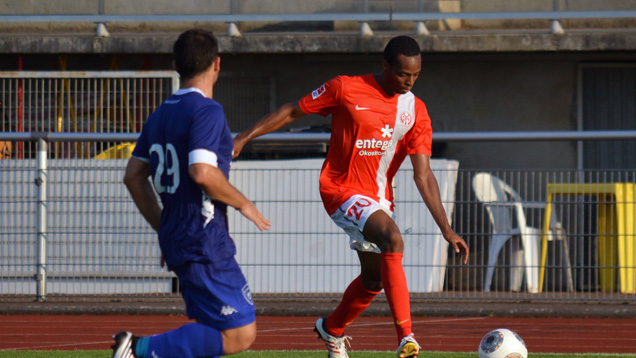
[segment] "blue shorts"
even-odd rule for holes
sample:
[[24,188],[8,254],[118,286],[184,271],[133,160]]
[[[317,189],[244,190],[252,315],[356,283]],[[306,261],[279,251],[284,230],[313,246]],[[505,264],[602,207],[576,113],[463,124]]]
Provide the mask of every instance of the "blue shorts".
[[209,263],[188,262],[173,270],[179,278],[187,314],[190,319],[195,319],[200,323],[210,326],[222,331],[247,325],[255,321],[255,312],[253,299],[247,282],[235,258],[233,256],[219,262]]

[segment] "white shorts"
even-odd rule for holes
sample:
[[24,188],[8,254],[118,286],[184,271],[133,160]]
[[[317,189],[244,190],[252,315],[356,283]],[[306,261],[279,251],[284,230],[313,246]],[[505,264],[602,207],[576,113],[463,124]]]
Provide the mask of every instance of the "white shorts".
[[367,220],[371,214],[379,210],[382,210],[395,220],[395,215],[389,208],[380,204],[376,201],[368,197],[361,195],[354,195],[345,202],[331,217],[335,224],[346,232],[350,238],[349,244],[351,249],[360,251],[381,253],[380,249],[373,243],[366,241],[362,232]]

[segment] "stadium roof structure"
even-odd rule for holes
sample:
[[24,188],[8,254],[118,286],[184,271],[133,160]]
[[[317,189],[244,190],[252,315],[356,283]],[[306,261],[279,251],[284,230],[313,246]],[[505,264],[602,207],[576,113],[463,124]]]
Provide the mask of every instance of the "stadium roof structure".
[[[546,11],[524,12],[457,12],[451,13],[429,12],[379,12],[355,13],[166,15],[0,15],[0,52],[22,54],[63,53],[171,53],[174,40],[178,33],[190,27],[201,27],[213,30],[219,39],[221,53],[380,53],[389,39],[397,34],[409,34],[416,38],[424,52],[488,52],[629,51],[636,50],[636,10],[616,11]],[[444,24],[450,21],[460,22],[452,29],[445,28]]]

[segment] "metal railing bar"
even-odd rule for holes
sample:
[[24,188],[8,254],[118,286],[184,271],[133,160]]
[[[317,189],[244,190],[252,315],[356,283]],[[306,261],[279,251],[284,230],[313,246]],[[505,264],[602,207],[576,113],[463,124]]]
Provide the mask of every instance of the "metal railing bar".
[[97,23],[120,22],[239,22],[243,21],[254,22],[295,21],[389,21],[391,16],[389,13],[317,13],[313,14],[220,14],[198,15],[0,15],[0,21],[5,22],[93,22]]
[[301,14],[220,14],[194,15],[0,15],[0,22],[93,22],[97,23],[118,22],[191,22],[197,21],[214,22],[236,22],[307,21],[376,21],[409,20],[416,21],[454,19],[465,20],[541,19],[579,19],[602,18],[636,18],[636,10],[604,10],[602,11],[539,11],[517,12],[450,12],[446,13],[430,12],[415,12],[409,13],[397,12],[393,13],[387,12],[365,13],[323,13]]
[[[530,131],[508,132],[436,132],[433,136],[433,141],[442,142],[526,141],[560,141],[583,140],[609,140],[636,139],[636,130],[609,130],[607,131]],[[78,133],[56,132],[0,132],[0,140],[9,141],[36,141],[41,138],[50,141],[105,141],[128,142],[137,140],[139,133]],[[272,133],[253,139],[253,141],[278,141],[282,142],[301,141],[329,141],[331,133]]]
[[462,20],[484,20],[535,19],[544,19],[548,20],[557,19],[580,19],[603,18],[631,18],[636,16],[636,11],[629,10],[623,11],[568,11],[524,12],[477,12],[419,13],[415,12],[409,13],[392,13],[392,20],[410,20],[414,21],[455,19]]
[[68,79],[74,79],[79,78],[83,79],[90,78],[114,78],[119,79],[124,74],[129,78],[179,78],[177,71],[166,71],[158,70],[156,71],[85,71],[87,72],[78,71],[0,71],[0,78],[35,78],[39,79],[43,78]]

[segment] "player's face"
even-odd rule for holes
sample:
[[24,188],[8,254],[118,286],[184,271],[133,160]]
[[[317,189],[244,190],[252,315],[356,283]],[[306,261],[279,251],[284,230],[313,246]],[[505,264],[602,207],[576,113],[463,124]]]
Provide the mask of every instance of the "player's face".
[[388,89],[394,93],[405,94],[411,90],[421,71],[421,55],[413,56],[409,56],[399,55],[397,59],[393,65],[389,65],[388,63],[384,63]]

